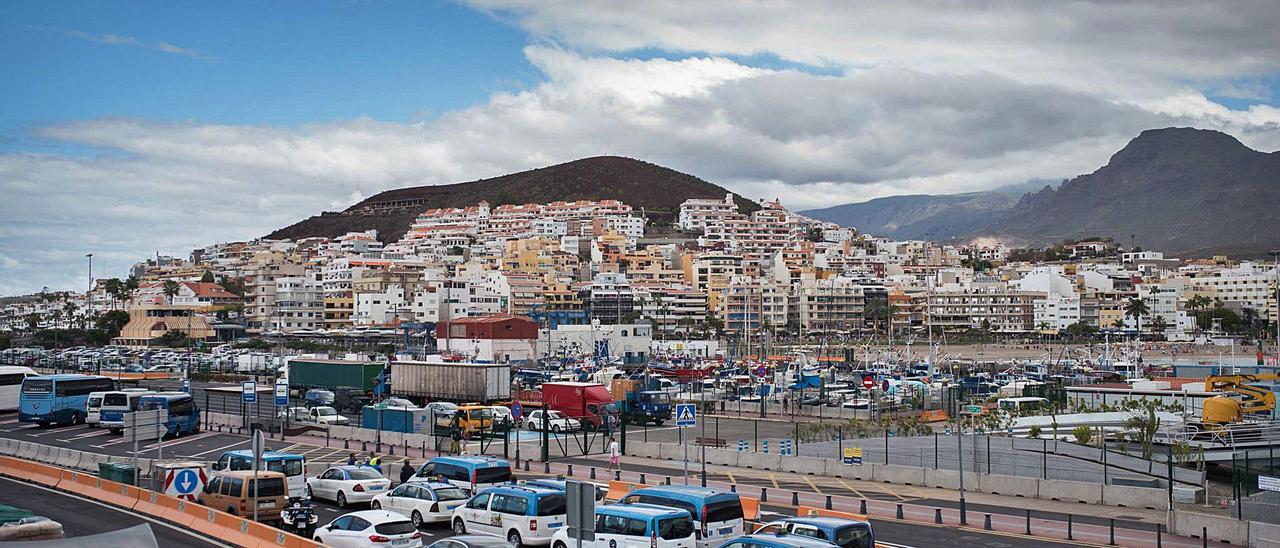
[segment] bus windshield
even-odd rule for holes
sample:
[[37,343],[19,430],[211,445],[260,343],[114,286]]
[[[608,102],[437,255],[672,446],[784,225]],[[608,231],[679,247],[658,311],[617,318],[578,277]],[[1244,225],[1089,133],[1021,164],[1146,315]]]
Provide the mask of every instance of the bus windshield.
[[37,379],[33,380],[28,380],[23,383],[22,390],[22,394],[33,395],[46,395],[52,393],[53,381],[45,379]]

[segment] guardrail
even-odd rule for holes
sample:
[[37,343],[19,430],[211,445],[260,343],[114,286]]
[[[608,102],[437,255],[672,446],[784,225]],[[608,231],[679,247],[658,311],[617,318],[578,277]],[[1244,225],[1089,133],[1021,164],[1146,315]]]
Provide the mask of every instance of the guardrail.
[[317,548],[322,544],[240,517],[206,507],[202,505],[140,488],[104,479],[81,471],[69,470],[8,456],[0,456],[0,474],[104,502],[136,513],[143,514],[199,532],[213,539],[248,548]]

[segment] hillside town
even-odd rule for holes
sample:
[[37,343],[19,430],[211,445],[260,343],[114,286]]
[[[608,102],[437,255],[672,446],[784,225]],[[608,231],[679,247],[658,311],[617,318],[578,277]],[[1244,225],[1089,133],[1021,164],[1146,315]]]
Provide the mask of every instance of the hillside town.
[[[591,325],[597,334],[611,332],[614,356],[628,363],[645,361],[647,354],[685,349],[746,355],[776,341],[802,341],[839,335],[882,343],[929,336],[986,339],[1095,337],[1107,333],[1153,341],[1232,345],[1266,338],[1277,315],[1277,268],[1271,264],[1220,256],[1209,259],[1179,259],[1109,239],[1073,241],[1043,249],[1010,249],[999,242],[960,244],[919,240],[895,241],[793,213],[777,201],[760,201],[758,210],[744,214],[731,196],[689,200],[661,227],[627,204],[614,200],[492,205],[484,201],[467,208],[425,209],[401,238],[385,245],[374,230],[335,237],[216,243],[179,257],[160,255],[137,262],[128,272],[94,279],[91,292],[49,292],[6,300],[0,311],[0,330],[22,337],[46,328],[89,327],[107,311],[127,312],[127,319],[109,343],[140,348],[193,340],[212,342],[257,335],[320,337],[364,333],[416,335],[419,348],[437,323],[505,314],[527,318],[543,329],[544,343],[497,355],[465,340],[447,347],[478,361],[519,362],[568,353],[573,349],[553,344]],[[690,341],[686,344],[656,345],[652,341]],[[383,208],[414,207],[389,202]]]

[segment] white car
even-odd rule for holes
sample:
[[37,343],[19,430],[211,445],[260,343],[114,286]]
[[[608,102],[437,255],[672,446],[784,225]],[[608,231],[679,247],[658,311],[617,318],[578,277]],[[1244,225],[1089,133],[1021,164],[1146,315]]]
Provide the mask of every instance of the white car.
[[493,424],[501,426],[514,426],[516,422],[510,408],[503,406],[489,406],[493,414]]
[[371,504],[372,509],[388,509],[409,517],[415,526],[420,526],[425,523],[446,522],[450,520],[453,510],[464,503],[469,497],[467,491],[449,483],[437,482],[411,482],[399,486],[389,492],[376,496]]
[[571,418],[558,411],[552,411],[536,410],[528,413],[525,423],[526,430],[538,431],[542,430],[544,421],[543,414],[548,413],[546,420],[548,429],[553,432],[562,432],[575,431],[581,429],[581,422],[576,419]]
[[346,508],[350,503],[369,502],[376,496],[387,491],[392,483],[375,469],[367,466],[333,466],[318,476],[307,480],[307,492],[310,497],[334,501],[339,508]]
[[349,419],[337,413],[335,408],[328,406],[317,406],[310,409],[309,413],[305,416],[304,420],[325,425],[335,425],[344,426],[349,424]]
[[344,515],[317,530],[312,540],[333,548],[393,547],[398,548],[415,548],[423,546],[422,535],[406,517],[394,512],[383,510],[365,510]]

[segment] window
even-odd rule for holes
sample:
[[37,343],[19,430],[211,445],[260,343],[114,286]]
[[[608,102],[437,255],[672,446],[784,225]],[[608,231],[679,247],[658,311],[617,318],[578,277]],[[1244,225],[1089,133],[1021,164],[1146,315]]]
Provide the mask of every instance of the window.
[[626,535],[631,536],[646,536],[647,532],[647,524],[644,520],[633,518],[626,518],[625,522],[626,530]]
[[529,503],[527,498],[514,495],[496,495],[490,510],[506,514],[522,516],[527,515]]
[[348,530],[357,531],[362,531],[368,528],[372,525],[369,521],[358,517],[353,517]]
[[[282,496],[286,493],[285,483],[282,478],[267,478],[258,480],[261,485],[261,491],[257,496],[266,497],[273,497]],[[249,480],[250,489],[249,496],[253,498],[256,486],[254,480]]]
[[[439,488],[434,490],[435,500],[442,501],[465,500],[467,496],[466,492],[460,488],[452,487],[450,488]],[[424,498],[430,496],[425,493],[429,489],[423,489]]]
[[815,528],[808,526],[794,526],[791,531],[792,534],[826,540],[826,535]]
[[859,525],[854,525],[836,531],[834,543],[843,548],[870,548],[870,531],[869,526]]
[[487,508],[490,497],[490,493],[483,493],[471,499],[466,506],[472,509],[478,509],[483,510]]
[[46,379],[29,379],[24,382],[22,388],[22,393],[28,395],[46,395],[51,393],[53,389],[53,381]]
[[537,516],[553,516],[566,514],[567,510],[567,503],[566,496],[562,494],[554,494],[541,497],[537,499]]
[[219,493],[221,485],[222,479],[221,477],[214,477],[206,486],[206,492],[212,494]]
[[[476,483],[503,483],[508,482],[511,478],[511,471],[509,467],[492,467],[488,468],[481,468],[476,471]],[[459,479],[467,480],[468,478],[464,477]]]
[[661,519],[657,522],[658,532],[658,536],[665,540],[673,540],[685,538],[693,534],[694,528],[692,519],[688,517],[682,516],[681,517]]
[[332,528],[336,530],[348,530],[352,521],[355,517],[347,515],[349,516],[343,516],[335,520],[332,525]]
[[401,535],[415,533],[416,529],[410,521],[395,521],[382,523],[375,526],[375,530],[378,534],[385,535]]
[[346,471],[350,480],[371,480],[383,478],[382,474],[371,468],[358,468],[356,469],[350,469]]
[[329,480],[333,480],[342,479],[343,477],[341,470],[337,469],[328,469],[323,475],[322,473],[321,479]]
[[626,522],[627,518],[619,516],[607,515],[603,515],[598,518],[597,533],[610,534],[625,535],[627,528]]
[[303,459],[282,459],[266,461],[265,463],[267,471],[280,472],[290,477],[299,476],[303,474]]
[[18,373],[16,374],[10,374],[0,375],[0,386],[11,386],[21,384],[26,374]]
[[252,467],[249,458],[238,456],[232,456],[230,466],[230,470],[234,471],[251,470]]
[[403,484],[396,488],[389,493],[389,496],[398,497],[408,497],[412,498],[416,496],[416,487],[409,484]]
[[[708,522],[719,522],[743,519],[743,513],[741,504],[739,500],[734,499],[707,503],[706,508],[706,518]],[[693,513],[691,511],[691,515],[698,515]]]

